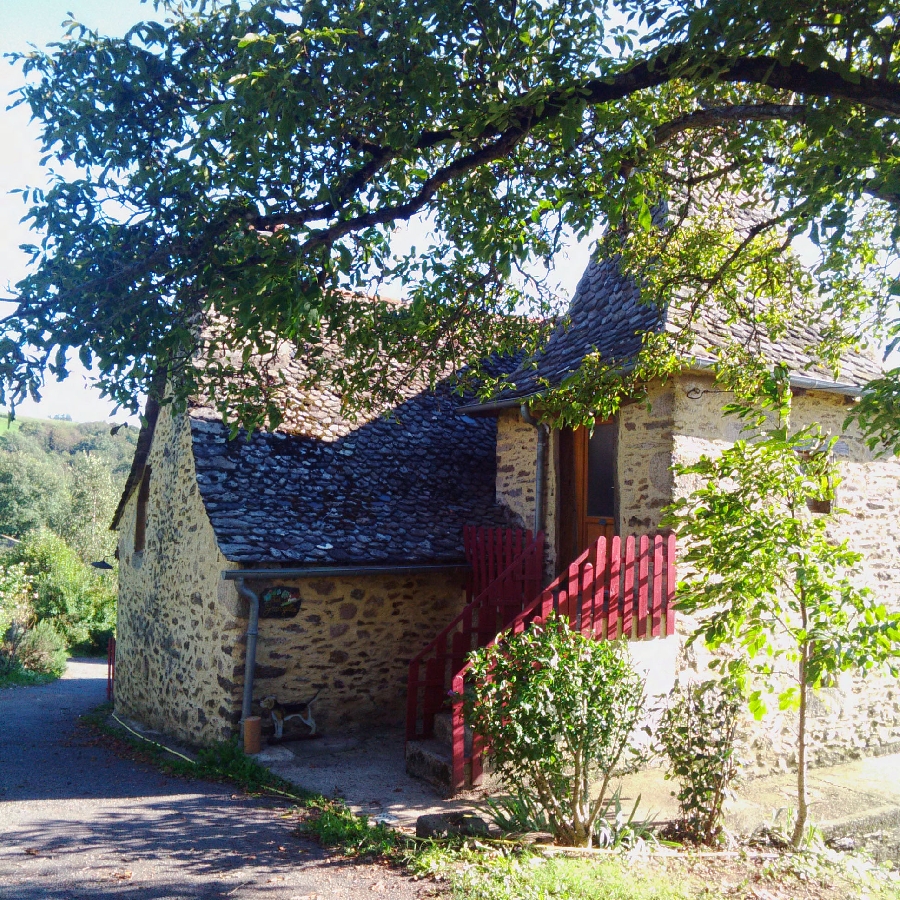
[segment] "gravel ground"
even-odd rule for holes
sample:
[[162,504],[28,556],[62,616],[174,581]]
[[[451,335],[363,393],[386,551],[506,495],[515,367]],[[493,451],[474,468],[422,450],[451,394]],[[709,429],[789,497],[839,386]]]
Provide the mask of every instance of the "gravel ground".
[[231,897],[237,900],[357,900],[383,894],[401,900],[422,897],[434,889],[382,867],[348,862],[290,834],[293,825],[282,808],[236,794],[228,786],[168,778],[155,769],[115,756],[88,730],[78,726],[77,717],[105,700],[105,661],[72,660],[63,680],[46,686],[0,690],[0,899],[5,900],[84,900],[107,897],[152,900]]

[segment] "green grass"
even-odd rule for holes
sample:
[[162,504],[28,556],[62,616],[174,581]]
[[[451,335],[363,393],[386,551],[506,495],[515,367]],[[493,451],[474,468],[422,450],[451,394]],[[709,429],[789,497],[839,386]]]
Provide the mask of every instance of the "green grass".
[[[223,742],[198,752],[194,762],[175,757],[161,747],[139,739],[110,721],[111,706],[106,704],[81,718],[84,723],[116,739],[141,760],[152,762],[171,775],[229,782],[252,794],[273,797],[293,805],[300,820],[297,834],[314,838],[324,845],[352,858],[375,858],[404,868],[418,877],[432,877],[448,884],[453,900],[725,900],[725,895],[707,878],[699,878],[690,873],[690,866],[655,866],[646,859],[612,855],[595,860],[563,857],[546,858],[512,841],[458,839],[448,841],[420,840],[352,813],[343,802],[301,789],[275,775],[243,752],[236,741]],[[790,856],[767,874],[783,887],[794,881],[847,884],[852,895],[877,900],[900,900],[896,883],[877,876],[867,864],[857,873],[846,868],[856,864],[832,852],[835,860],[804,854],[803,872],[793,871],[803,860]],[[681,862],[690,862],[689,852]]]
[[719,893],[708,893],[705,888],[697,889],[687,878],[643,872],[641,865],[618,858],[599,861],[559,858],[549,859],[526,853],[515,853],[467,864],[451,879],[453,900],[565,900],[690,900],[721,897]]
[[33,672],[20,667],[14,669],[10,672],[0,676],[0,688],[41,685],[45,684],[58,680],[59,676],[51,674]]

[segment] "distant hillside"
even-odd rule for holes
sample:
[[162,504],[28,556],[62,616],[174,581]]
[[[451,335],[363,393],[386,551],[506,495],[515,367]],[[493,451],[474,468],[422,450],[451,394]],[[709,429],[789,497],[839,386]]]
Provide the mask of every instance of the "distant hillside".
[[114,541],[108,527],[131,465],[138,434],[136,427],[123,427],[111,435],[111,424],[104,422],[81,423],[59,420],[18,418],[10,424],[4,415],[0,420],[0,533],[18,538],[38,528],[47,528],[64,537],[86,559],[102,558],[112,553]]
[[114,434],[110,433],[113,426],[107,422],[93,422],[83,423],[53,419],[17,418],[9,423],[5,414],[0,411],[0,450],[25,449],[20,439],[26,439],[30,446],[41,449],[47,455],[56,455],[63,458],[86,452],[99,454],[108,460],[114,473],[126,476],[130,467],[136,445],[139,428],[132,426],[123,426]]

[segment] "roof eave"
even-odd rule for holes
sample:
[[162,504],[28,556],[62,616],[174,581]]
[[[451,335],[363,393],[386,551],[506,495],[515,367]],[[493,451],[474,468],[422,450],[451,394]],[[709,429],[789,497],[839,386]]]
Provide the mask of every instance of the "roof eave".
[[[789,377],[789,385],[794,388],[838,394],[849,397],[858,398],[862,396],[866,386],[815,378],[792,373]],[[540,396],[537,392],[522,396],[457,407],[455,413],[459,415],[480,416],[491,416],[506,409],[515,408],[528,404]],[[709,372],[716,364],[712,358],[694,358],[684,367],[683,372]],[[628,371],[635,365],[632,363],[622,366],[623,373]]]

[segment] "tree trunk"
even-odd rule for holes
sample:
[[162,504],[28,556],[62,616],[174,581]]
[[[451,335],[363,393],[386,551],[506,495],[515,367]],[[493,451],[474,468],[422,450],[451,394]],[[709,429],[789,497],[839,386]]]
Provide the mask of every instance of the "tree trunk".
[[807,778],[807,741],[806,726],[807,704],[807,687],[806,666],[808,649],[804,647],[801,656],[799,667],[800,698],[798,732],[797,816],[792,837],[792,844],[795,849],[799,849],[805,833],[808,817]]

